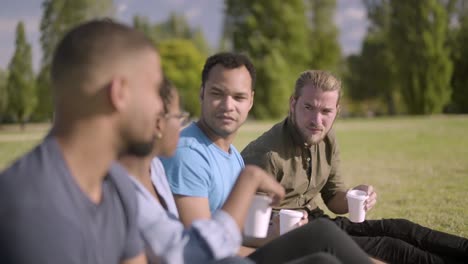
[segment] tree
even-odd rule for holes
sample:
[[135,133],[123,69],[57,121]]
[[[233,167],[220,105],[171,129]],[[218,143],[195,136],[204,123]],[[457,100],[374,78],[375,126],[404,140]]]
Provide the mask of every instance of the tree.
[[365,37],[362,45],[361,54],[350,56],[347,60],[348,71],[345,80],[347,84],[347,92],[353,100],[360,102],[367,101],[378,101],[386,105],[386,112],[392,116],[401,110],[397,102],[398,83],[396,79],[396,71],[393,53],[389,44],[390,16],[390,9],[389,0],[365,0],[364,3],[366,7],[369,24],[366,37]]
[[327,70],[337,72],[339,63],[341,58],[341,51],[338,39],[339,32],[337,27],[333,20],[336,9],[336,0],[307,0],[308,7],[309,27],[310,27],[309,34],[309,49],[311,53],[310,63],[309,64],[311,68],[316,69]]
[[158,48],[162,61],[162,66],[166,75],[174,84],[178,89],[182,99],[183,107],[194,116],[198,116],[200,112],[199,95],[201,82],[201,78],[200,74],[204,64],[205,56],[190,40],[182,39],[170,39],[159,42]]
[[14,54],[9,64],[9,73],[7,86],[9,99],[8,100],[8,111],[16,120],[20,122],[22,129],[29,118],[36,105],[37,101],[35,87],[34,75],[32,67],[32,58],[31,45],[27,42],[23,22],[19,22],[16,29],[16,42],[15,40],[16,48]]
[[423,114],[440,113],[449,100],[451,95],[450,80],[452,72],[452,63],[449,58],[449,51],[447,47],[448,20],[446,11],[443,4],[438,0],[415,1],[399,0],[394,0],[389,2],[391,7],[390,28],[390,43],[394,56],[398,80],[401,91],[402,98],[410,114]]
[[41,35],[40,39],[43,55],[41,63],[41,69],[37,79],[39,102],[37,114],[39,118],[50,118],[52,115],[52,101],[50,89],[50,80],[49,76],[52,57],[56,46],[60,40],[65,34],[70,29],[78,24],[93,18],[104,17],[112,17],[114,13],[113,0],[102,0],[98,1],[92,0],[76,0],[72,1],[64,0],[44,0],[42,6],[43,10],[43,14],[40,25]]
[[134,16],[133,21],[133,27],[145,33],[157,46],[159,42],[171,39],[183,39],[192,41],[201,52],[205,54],[209,54],[211,49],[206,40],[202,30],[197,27],[191,27],[183,14],[172,12],[167,20],[161,23],[152,25],[146,17],[138,16]]
[[452,58],[454,65],[454,69],[451,81],[453,91],[451,99],[451,107],[450,111],[460,113],[468,113],[468,48],[466,43],[468,43],[468,4],[464,1],[459,1],[458,27],[453,30],[453,41],[451,42]]
[[8,104],[8,98],[7,81],[8,77],[7,72],[3,71],[5,70],[0,69],[0,124],[2,123],[3,119],[6,115],[7,108]]
[[255,103],[252,111],[254,116],[258,118],[274,118],[284,115],[288,109],[288,97],[292,92],[294,85],[294,80],[300,72],[307,68],[310,59],[308,43],[309,32],[305,10],[304,0],[278,1],[271,1],[225,0],[224,41],[231,43],[222,46],[231,48],[237,52],[244,52],[251,58],[257,70],[257,77]]

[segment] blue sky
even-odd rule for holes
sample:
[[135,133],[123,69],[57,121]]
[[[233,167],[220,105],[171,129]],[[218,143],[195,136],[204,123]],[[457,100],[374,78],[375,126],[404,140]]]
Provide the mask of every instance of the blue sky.
[[[166,19],[171,11],[181,12],[185,15],[191,25],[201,27],[210,45],[216,47],[222,32],[223,12],[223,0],[113,0],[117,13],[117,19],[126,23],[131,23],[133,16],[137,14],[145,16],[152,22],[160,22]],[[0,68],[6,69],[14,51],[15,27],[19,20],[25,22],[27,38],[33,48],[33,64],[36,71],[39,67],[41,55],[39,26],[42,12],[41,6],[42,0],[1,0],[0,17]],[[367,26],[366,12],[360,0],[338,0],[338,7],[334,19],[340,30],[340,42],[344,55],[359,52],[362,39],[365,34]]]

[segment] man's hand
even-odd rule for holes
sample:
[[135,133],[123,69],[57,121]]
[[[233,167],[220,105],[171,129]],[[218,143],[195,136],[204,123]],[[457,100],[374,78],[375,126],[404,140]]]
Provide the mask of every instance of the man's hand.
[[353,188],[353,189],[357,190],[361,190],[366,192],[368,196],[368,199],[365,200],[364,207],[365,211],[368,211],[372,209],[373,208],[377,201],[377,194],[374,190],[373,186],[369,185],[359,185]]
[[303,213],[303,216],[300,221],[297,224],[296,223],[297,227],[299,227],[308,223],[308,213],[304,210],[297,210]]
[[[267,193],[271,198],[272,196],[272,201],[271,206],[275,206],[279,205],[281,200],[283,199],[285,195],[285,191],[283,187],[270,175],[265,171],[257,167],[249,168],[250,169],[255,170],[255,172],[259,175],[260,181],[258,186],[257,191]],[[251,166],[253,165],[248,165]]]

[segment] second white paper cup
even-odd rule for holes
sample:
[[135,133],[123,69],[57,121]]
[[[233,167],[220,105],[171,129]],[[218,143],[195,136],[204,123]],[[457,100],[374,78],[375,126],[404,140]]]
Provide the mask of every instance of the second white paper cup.
[[251,237],[263,238],[267,236],[271,213],[271,209],[270,205],[272,200],[270,197],[263,195],[255,195],[250,208],[245,222],[244,229],[244,235]]
[[296,224],[302,219],[303,215],[303,213],[298,211],[285,209],[281,209],[279,213],[280,221],[280,233],[281,235],[295,228],[296,228]]
[[365,219],[366,213],[364,209],[364,204],[365,200],[369,197],[365,191],[357,190],[349,190],[346,195],[348,203],[349,215],[349,217],[350,221],[358,223],[363,222]]

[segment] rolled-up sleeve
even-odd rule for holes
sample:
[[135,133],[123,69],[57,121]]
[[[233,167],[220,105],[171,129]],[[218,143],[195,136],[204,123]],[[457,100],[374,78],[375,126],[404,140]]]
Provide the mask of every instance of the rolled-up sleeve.
[[196,221],[192,224],[193,228],[197,230],[199,234],[207,244],[211,251],[215,259],[219,259],[235,255],[241,247],[242,237],[239,229],[233,218],[227,213],[221,210],[217,210],[212,216],[212,220],[202,220]]
[[230,215],[223,211],[218,211],[214,213],[211,219],[193,221],[191,228],[185,229],[181,222],[171,214],[165,211],[162,207],[140,187],[138,194],[139,209],[138,226],[146,245],[147,254],[150,260],[158,260],[164,263],[203,263],[235,255],[240,247],[241,241],[241,234],[235,222]]

